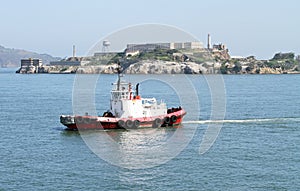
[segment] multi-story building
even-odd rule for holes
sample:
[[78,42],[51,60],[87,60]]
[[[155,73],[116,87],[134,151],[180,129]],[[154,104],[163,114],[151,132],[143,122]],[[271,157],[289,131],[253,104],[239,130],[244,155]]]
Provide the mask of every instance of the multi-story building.
[[35,59],[30,58],[26,59],[21,59],[21,67],[27,67],[31,66],[40,67],[42,66],[42,60],[40,59]]

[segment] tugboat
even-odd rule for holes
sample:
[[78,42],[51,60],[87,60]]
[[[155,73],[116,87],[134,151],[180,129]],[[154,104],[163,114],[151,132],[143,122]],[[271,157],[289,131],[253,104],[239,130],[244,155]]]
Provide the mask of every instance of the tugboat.
[[131,83],[126,82],[121,79],[122,75],[121,74],[120,69],[118,69],[118,78],[117,82],[112,84],[113,86],[111,93],[110,105],[110,109],[101,116],[91,116],[87,114],[83,116],[73,115],[60,115],[60,122],[67,127],[66,130],[91,129],[134,129],[148,127],[156,128],[161,127],[172,126],[176,126],[180,125],[186,112],[183,108],[179,107],[175,108],[167,108],[166,104],[162,101],[158,102],[155,98],[142,98],[139,94],[139,84],[140,83],[136,84],[135,91],[133,91]]

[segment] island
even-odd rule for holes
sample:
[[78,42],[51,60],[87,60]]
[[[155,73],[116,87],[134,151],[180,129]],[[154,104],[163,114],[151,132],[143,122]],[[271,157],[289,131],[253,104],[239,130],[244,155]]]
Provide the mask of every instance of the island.
[[21,67],[16,73],[50,73],[69,74],[73,73],[86,74],[113,74],[117,72],[118,64],[121,64],[124,74],[298,74],[300,71],[300,57],[291,52],[285,53],[278,52],[270,60],[260,60],[255,58],[255,56],[241,57],[231,56],[227,47],[223,44],[215,44],[211,46],[209,41],[207,47],[203,47],[202,43],[198,42],[168,42],[166,43],[128,44],[125,50],[121,52],[112,52],[106,51],[93,53],[95,54],[91,56],[81,57],[76,57],[74,50],[73,56],[59,61],[53,61],[47,65],[43,65],[39,59],[34,59],[30,58],[21,60]]

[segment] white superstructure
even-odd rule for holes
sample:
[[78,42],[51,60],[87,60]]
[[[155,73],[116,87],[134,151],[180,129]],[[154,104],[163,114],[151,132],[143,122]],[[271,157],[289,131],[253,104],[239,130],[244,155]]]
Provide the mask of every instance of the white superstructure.
[[141,98],[138,92],[138,88],[139,84],[136,85],[135,92],[132,91],[132,87],[131,83],[128,83],[120,80],[120,75],[117,83],[112,84],[114,86],[111,92],[110,108],[113,115],[118,118],[132,118],[153,117],[167,114],[167,107],[165,103],[161,101],[159,104],[155,98]]

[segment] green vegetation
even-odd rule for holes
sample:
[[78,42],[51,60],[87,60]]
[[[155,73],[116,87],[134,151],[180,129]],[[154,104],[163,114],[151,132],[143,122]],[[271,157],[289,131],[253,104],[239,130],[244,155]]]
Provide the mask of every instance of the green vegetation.
[[138,54],[134,55],[129,54],[126,56],[125,52],[118,53],[116,54],[112,54],[102,55],[90,58],[91,59],[87,61],[90,61],[89,65],[101,65],[117,63],[122,63],[123,67],[125,67],[125,68],[130,65],[144,60],[152,60],[169,61],[180,62],[191,61],[197,63],[203,63],[207,61],[211,61],[213,59],[208,53],[204,52],[195,51],[195,50],[187,52],[187,50],[181,49],[183,50],[173,49],[163,49],[157,48],[153,50],[143,51]]
[[286,70],[294,68],[295,66],[299,64],[297,60],[295,60],[295,54],[293,53],[276,53],[272,59],[264,62],[264,65],[273,69],[280,68],[283,70]]
[[114,63],[118,63],[121,59],[123,57],[124,53],[120,52],[122,53],[116,53],[118,54],[112,53],[104,54],[100,56],[95,56],[86,58],[85,60],[90,62],[89,63],[88,66],[103,65],[111,64]]
[[63,72],[69,69],[67,68],[69,67],[65,67],[63,68],[59,71]]
[[152,51],[146,51],[142,52],[136,56],[140,59],[138,60],[155,60],[170,61],[174,61],[174,58],[173,53],[177,53],[179,51],[175,49],[171,50],[167,50],[157,48]]
[[[220,70],[221,74],[226,74],[231,73],[236,74],[241,73],[242,68],[242,64],[237,60],[236,60],[232,62],[231,60],[231,64],[227,63],[227,61],[223,62],[221,65]],[[250,71],[250,69],[248,66],[248,70]],[[234,67],[231,67],[232,66]]]
[[295,56],[295,54],[293,53],[276,53],[272,59],[270,60],[294,60]]
[[221,74],[227,74],[228,73],[228,69],[226,65],[224,64],[226,63],[222,63],[220,69]]
[[232,69],[233,72],[235,73],[239,73],[242,69],[242,68],[241,64],[237,61],[236,61],[233,68]]

